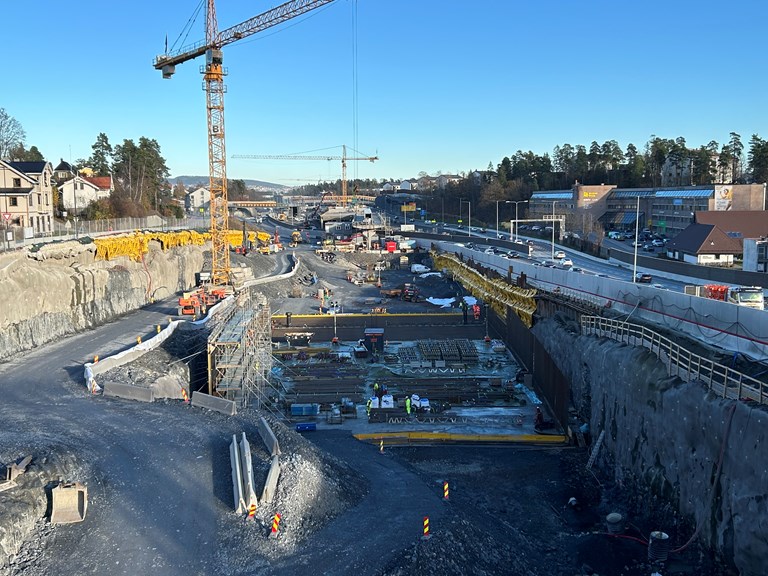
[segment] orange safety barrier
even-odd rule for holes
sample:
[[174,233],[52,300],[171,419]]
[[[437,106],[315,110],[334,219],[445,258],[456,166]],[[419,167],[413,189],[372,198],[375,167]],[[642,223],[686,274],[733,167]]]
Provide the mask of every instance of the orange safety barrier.
[[251,520],[251,521],[255,520],[256,505],[255,504],[251,504],[249,508],[248,513],[247,520]]

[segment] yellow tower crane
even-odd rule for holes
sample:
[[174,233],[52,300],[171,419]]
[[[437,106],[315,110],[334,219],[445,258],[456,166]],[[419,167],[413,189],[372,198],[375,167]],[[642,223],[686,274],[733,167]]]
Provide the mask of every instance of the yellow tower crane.
[[175,66],[203,55],[207,58],[201,69],[206,93],[209,163],[209,175],[212,257],[211,283],[217,286],[228,284],[230,280],[230,267],[228,233],[228,210],[224,119],[224,77],[228,72],[223,66],[223,47],[234,42],[331,3],[335,0],[292,0],[229,28],[219,31],[216,17],[215,0],[207,0],[206,25],[206,36],[205,40],[175,52],[162,54],[156,57],[153,64],[155,69],[161,70],[163,78],[168,79],[175,73]]
[[342,206],[346,206],[347,200],[347,184],[346,173],[347,161],[369,161],[373,163],[379,159],[377,156],[359,157],[347,157],[346,152],[346,145],[342,145],[342,156],[312,155],[233,155],[232,159],[270,160],[324,160],[329,161],[340,160],[342,164]]

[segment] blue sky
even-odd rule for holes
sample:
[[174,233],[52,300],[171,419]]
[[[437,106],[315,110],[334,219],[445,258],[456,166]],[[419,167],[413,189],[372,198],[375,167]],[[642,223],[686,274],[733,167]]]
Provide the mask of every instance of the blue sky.
[[[288,185],[341,177],[340,162],[231,160],[233,154],[294,154],[326,149],[322,154],[341,154],[341,144],[381,159],[375,163],[349,163],[348,177],[409,179],[422,171],[432,174],[483,169],[520,149],[543,154],[566,142],[574,145],[616,139],[624,150],[630,141],[641,148],[652,134],[666,138],[685,137],[689,146],[728,141],[731,130],[740,133],[746,148],[752,133],[768,139],[768,81],[764,30],[768,9],[765,0],[699,1],[515,0],[338,0],[327,7],[223,48],[228,71],[225,116],[229,178],[256,178]],[[197,8],[198,0],[110,2],[83,0],[68,4],[43,0],[31,6],[21,2],[4,2],[2,15],[6,52],[0,105],[26,129],[26,146],[36,145],[51,162],[88,157],[99,132],[105,132],[113,145],[143,136],[156,139],[173,175],[208,173],[205,100],[199,68],[202,58],[179,65],[172,80],[163,80],[151,61],[163,51],[166,34],[171,47]],[[221,30],[277,5],[259,0],[219,0],[216,7]],[[204,39],[204,19],[201,13],[183,45]],[[352,71],[356,45],[357,81]]]

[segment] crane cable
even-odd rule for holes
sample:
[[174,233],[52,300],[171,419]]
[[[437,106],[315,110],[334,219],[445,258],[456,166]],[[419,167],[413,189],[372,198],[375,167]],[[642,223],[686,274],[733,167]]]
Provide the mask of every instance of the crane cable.
[[[170,51],[172,52],[178,47],[184,46],[187,39],[205,4],[205,0],[200,0],[196,8],[179,34],[179,35],[170,47]],[[166,53],[169,53],[167,45],[167,36],[166,39]]]
[[[353,0],[352,5],[352,113],[353,135],[353,151],[358,149],[358,48],[358,4],[357,0]],[[355,161],[353,175],[353,191],[354,189],[354,183],[358,178],[358,163]]]

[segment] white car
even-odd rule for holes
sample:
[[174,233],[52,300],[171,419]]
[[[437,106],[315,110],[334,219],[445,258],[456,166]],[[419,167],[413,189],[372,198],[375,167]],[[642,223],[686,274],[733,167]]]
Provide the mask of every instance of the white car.
[[569,258],[565,257],[561,259],[559,263],[560,267],[565,268],[569,268],[573,267],[573,261]]
[[567,256],[565,252],[561,250],[559,250],[554,253],[554,258],[557,259],[561,259],[561,260],[568,257]]

